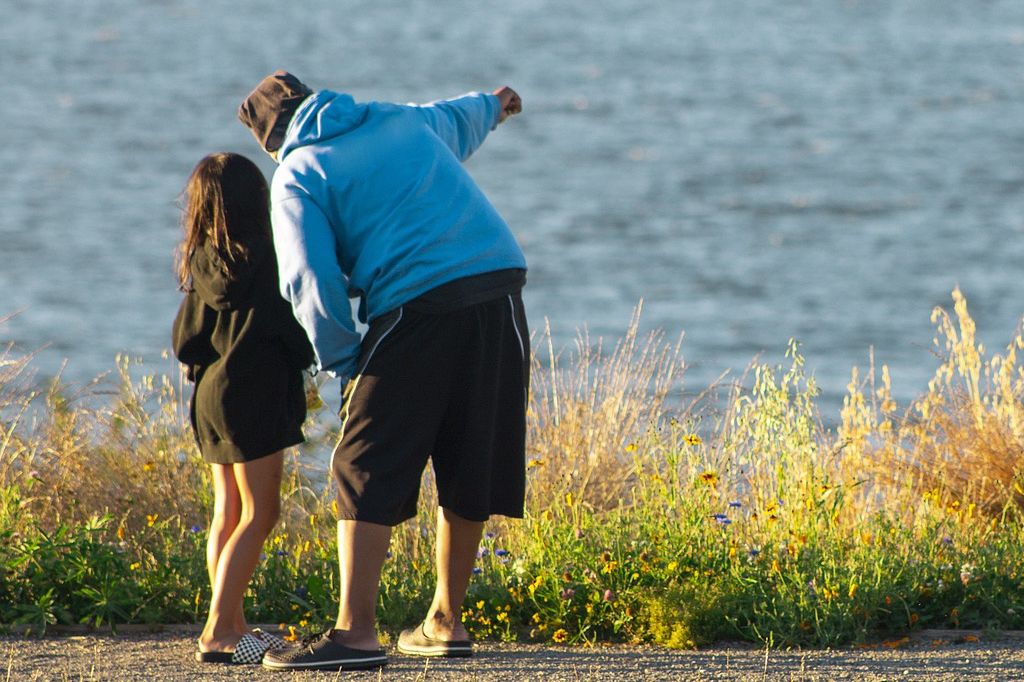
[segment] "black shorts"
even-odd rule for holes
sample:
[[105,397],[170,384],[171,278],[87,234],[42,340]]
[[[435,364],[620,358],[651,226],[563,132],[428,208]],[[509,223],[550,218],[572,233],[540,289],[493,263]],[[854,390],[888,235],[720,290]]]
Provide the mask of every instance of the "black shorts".
[[525,491],[525,422],[530,363],[529,338],[521,296],[513,294],[449,312],[431,314],[407,305],[375,320],[366,335],[356,377],[350,382],[341,408],[342,430],[330,464],[338,486],[339,518],[394,526],[415,515],[421,478],[428,458],[432,461],[440,505],[466,519],[483,522],[491,515],[522,517]]

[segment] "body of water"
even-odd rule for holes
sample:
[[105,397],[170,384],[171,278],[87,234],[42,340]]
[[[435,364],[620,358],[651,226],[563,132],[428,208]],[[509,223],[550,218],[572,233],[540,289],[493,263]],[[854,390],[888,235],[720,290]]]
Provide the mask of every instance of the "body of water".
[[179,298],[171,264],[179,235],[177,198],[194,163],[207,152],[227,149],[252,155],[270,175],[274,166],[234,117],[237,104],[264,74],[286,67],[315,88],[347,90],[359,99],[423,101],[510,84],[524,97],[524,113],[498,129],[470,162],[471,171],[518,235],[531,267],[525,301],[535,331],[549,318],[557,345],[571,344],[578,327],[611,341],[621,336],[638,301],[644,299],[643,327],[685,334],[686,388],[697,392],[728,368],[738,373],[757,355],[778,362],[790,336],[799,339],[821,387],[826,420],[834,420],[852,365],[866,366],[872,347],[877,362],[890,364],[897,395],[905,400],[923,390],[935,367],[929,312],[960,285],[989,348],[1008,343],[1024,310],[1024,6],[1017,0],[691,0],[352,1],[312,0],[292,4],[214,0],[9,0],[0,31],[3,180],[0,184],[0,314],[19,313],[0,326],[0,338],[27,350],[44,346],[35,365],[44,375],[69,362],[64,377],[81,382],[113,367],[115,354],[126,351],[160,367]]

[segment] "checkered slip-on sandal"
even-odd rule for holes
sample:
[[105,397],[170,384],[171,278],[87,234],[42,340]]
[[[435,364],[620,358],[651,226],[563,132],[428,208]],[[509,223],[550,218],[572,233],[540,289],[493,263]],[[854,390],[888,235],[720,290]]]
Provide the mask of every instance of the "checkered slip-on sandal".
[[266,644],[268,650],[279,650],[285,648],[289,644],[282,639],[258,628],[253,629],[253,634]]
[[203,663],[216,663],[238,665],[247,665],[260,664],[266,651],[270,648],[262,639],[250,634],[244,634],[236,645],[233,652],[205,652],[197,651],[195,656],[197,661]]
[[431,657],[442,657],[451,658],[472,656],[472,644],[470,640],[445,641],[431,638],[425,632],[422,624],[418,627],[402,631],[398,640],[397,648],[400,653],[408,655]]

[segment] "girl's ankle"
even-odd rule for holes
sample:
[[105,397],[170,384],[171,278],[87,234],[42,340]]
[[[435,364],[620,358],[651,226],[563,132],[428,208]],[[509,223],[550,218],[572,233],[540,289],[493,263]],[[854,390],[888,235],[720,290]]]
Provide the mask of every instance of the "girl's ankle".
[[232,649],[237,645],[244,633],[232,631],[209,631],[205,630],[200,635],[198,639],[199,648],[203,651],[216,651]]

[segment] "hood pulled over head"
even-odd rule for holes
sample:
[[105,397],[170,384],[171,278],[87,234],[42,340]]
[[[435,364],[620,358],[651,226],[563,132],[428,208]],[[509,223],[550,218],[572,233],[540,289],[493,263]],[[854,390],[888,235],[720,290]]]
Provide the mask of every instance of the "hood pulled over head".
[[311,89],[287,71],[279,70],[263,79],[241,104],[238,111],[238,117],[252,132],[265,151],[272,153],[279,149],[293,115],[305,99],[314,93]]

